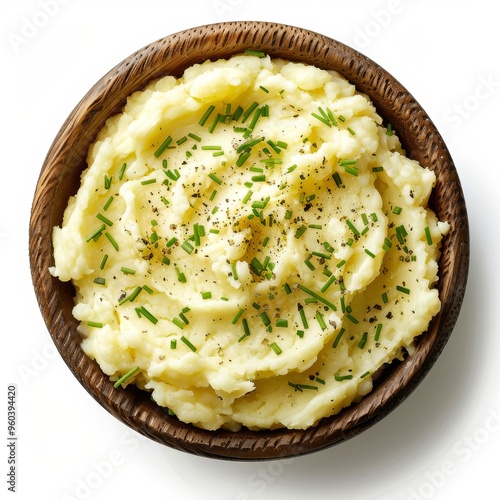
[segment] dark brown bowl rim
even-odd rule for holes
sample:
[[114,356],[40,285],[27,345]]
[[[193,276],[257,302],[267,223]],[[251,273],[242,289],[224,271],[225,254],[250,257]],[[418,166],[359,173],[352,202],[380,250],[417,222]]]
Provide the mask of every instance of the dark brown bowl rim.
[[[210,24],[189,29],[167,36],[142,48],[117,65],[94,85],[70,114],[52,143],[41,170],[32,205],[29,235],[30,266],[36,297],[49,332],[62,357],[74,375],[99,404],[118,419],[145,436],[170,447],[197,455],[221,459],[240,460],[277,459],[311,453],[345,441],[374,425],[405,400],[424,378],[439,356],[448,340],[458,318],[466,287],[469,262],[469,233],[466,207],[458,174],[444,141],[429,117],[408,91],[383,68],[351,47],[318,33],[294,26],[260,21],[241,21]],[[117,113],[123,107],[125,96],[144,87],[145,83],[167,74],[178,76],[188,67],[207,58],[218,59],[248,50],[260,50],[273,56],[311,64],[338,71],[370,97],[384,120],[394,126],[409,156],[435,171],[438,179],[430,203],[440,219],[450,221],[451,229],[443,242],[438,287],[442,301],[442,308],[418,343],[415,352],[401,363],[391,367],[375,389],[358,404],[346,408],[338,415],[324,419],[316,426],[305,430],[229,431],[206,431],[181,422],[150,401],[149,395],[132,387],[116,390],[95,362],[86,357],[80,347],[80,338],[76,330],[77,323],[71,313],[72,287],[51,277],[47,269],[53,265],[52,246],[52,227],[59,224],[68,199],[56,199],[60,189],[75,194],[80,178],[74,174],[83,170],[88,147],[107,118]]]

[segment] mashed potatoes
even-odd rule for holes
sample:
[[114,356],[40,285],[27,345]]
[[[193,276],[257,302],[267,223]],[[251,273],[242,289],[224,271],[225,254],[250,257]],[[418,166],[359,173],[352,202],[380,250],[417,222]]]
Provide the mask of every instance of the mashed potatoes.
[[179,79],[168,76],[131,95],[122,113],[109,120],[90,151],[80,190],[70,201],[61,227],[53,228],[55,267],[49,271],[61,280],[74,282],[77,292],[74,316],[79,320],[83,351],[98,362],[104,372],[124,386],[131,382],[150,392],[157,403],[170,409],[180,420],[211,430],[219,428],[306,428],[365,396],[372,388],[372,376],[386,363],[402,358],[441,307],[435,283],[440,241],[447,228],[426,205],[436,176],[405,156],[392,128],[384,126],[373,105],[339,74],[296,63],[244,54],[232,58],[193,66]]

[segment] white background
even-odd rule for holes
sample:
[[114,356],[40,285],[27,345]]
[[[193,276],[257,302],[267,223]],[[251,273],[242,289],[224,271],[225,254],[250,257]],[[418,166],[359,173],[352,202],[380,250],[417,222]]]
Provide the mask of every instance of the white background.
[[[7,418],[0,419],[1,492],[20,499],[142,499],[151,496],[173,499],[243,500],[256,499],[376,499],[381,500],[482,498],[499,499],[498,466],[500,455],[500,399],[499,380],[500,338],[495,311],[499,306],[499,253],[497,244],[500,168],[498,163],[500,96],[499,27],[494,2],[487,0],[380,0],[338,1],[205,0],[161,1],[7,0],[0,3],[1,96],[0,235],[1,388],[1,412],[7,413],[7,385],[17,385],[18,477],[15,495],[7,491]],[[32,197],[43,160],[58,129],[82,96],[108,70],[137,49],[164,36],[194,26],[228,20],[264,20],[296,25],[325,34],[364,52],[400,80],[427,111],[446,140],[459,173],[467,201],[471,228],[471,261],[468,287],[462,311],[451,339],[433,369],[409,399],[380,423],[349,442],[306,457],[276,462],[238,463],[201,458],[164,447],[134,432],[106,412],[81,388],[55,350],[40,314],[31,283],[28,255],[28,225]]]

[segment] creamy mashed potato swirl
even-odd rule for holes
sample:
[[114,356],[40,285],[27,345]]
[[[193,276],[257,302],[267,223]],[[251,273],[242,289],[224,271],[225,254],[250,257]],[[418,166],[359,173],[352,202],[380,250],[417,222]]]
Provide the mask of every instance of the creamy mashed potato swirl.
[[79,320],[83,349],[114,381],[129,373],[122,386],[133,383],[150,392],[157,403],[170,409],[180,420],[205,428],[306,428],[358,400],[372,389],[372,377],[386,363],[402,358],[441,307],[435,286],[440,242],[448,227],[426,206],[436,176],[405,156],[395,133],[383,124],[372,103],[338,73],[287,61],[244,54],[227,59],[189,67],[181,78],[167,76],[130,96],[122,113],[108,120],[90,151],[78,194],[70,199],[61,227],[53,228],[55,266],[49,271],[61,280],[73,282],[77,291],[73,315]]

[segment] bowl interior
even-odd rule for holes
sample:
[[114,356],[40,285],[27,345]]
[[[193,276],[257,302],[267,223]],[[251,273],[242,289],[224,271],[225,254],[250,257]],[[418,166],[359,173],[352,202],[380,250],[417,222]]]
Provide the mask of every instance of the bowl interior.
[[[266,22],[230,22],[197,27],[165,37],[135,52],[100,79],[78,104],[62,126],[46,157],[35,192],[30,223],[30,263],[36,295],[47,327],[61,355],[75,376],[91,395],[113,415],[142,434],[171,447],[209,457],[244,460],[281,458],[313,452],[346,440],[369,427],[389,413],[409,395],[430,369],[449,338],[458,316],[466,286],[469,258],[469,238],[466,206],[457,172],[442,138],[425,112],[405,88],[377,64],[346,45],[327,37],[301,28]],[[391,365],[378,382],[374,390],[358,404],[350,406],[337,415],[323,420],[315,427],[300,432],[283,429],[256,432],[245,430],[235,433],[221,430],[210,432],[184,424],[150,401],[148,394],[132,387],[117,390],[96,364],[81,351],[76,319],[72,316],[74,288],[51,277],[47,269],[53,265],[52,226],[60,224],[70,195],[75,194],[80,184],[80,176],[85,167],[88,148],[107,118],[119,112],[128,96],[156,78],[166,75],[180,76],[187,67],[208,59],[226,58],[248,49],[263,51],[270,55],[338,71],[370,97],[382,118],[393,125],[409,156],[435,172],[438,180],[429,203],[440,219],[450,222],[451,229],[443,242],[438,286],[442,303],[441,312],[435,317],[426,333],[418,339],[416,351],[402,362]]]

